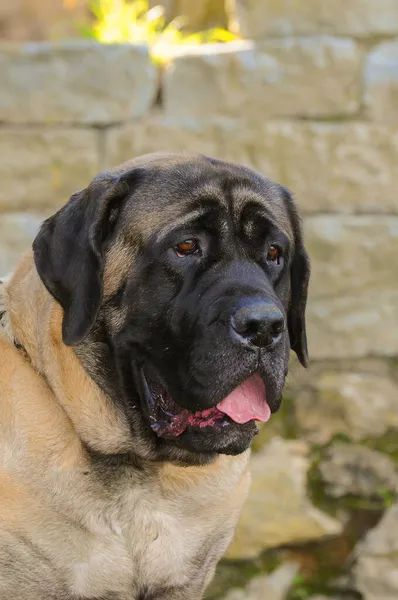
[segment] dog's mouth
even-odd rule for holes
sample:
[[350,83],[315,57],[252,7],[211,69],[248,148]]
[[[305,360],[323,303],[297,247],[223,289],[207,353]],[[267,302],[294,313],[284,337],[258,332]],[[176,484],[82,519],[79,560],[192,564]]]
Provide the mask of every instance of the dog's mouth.
[[143,408],[152,430],[157,436],[168,439],[176,438],[185,432],[189,426],[201,429],[210,428],[214,430],[221,430],[233,422],[239,424],[243,424],[253,421],[267,422],[271,415],[271,410],[267,402],[265,382],[257,372],[246,379],[214,407],[194,412],[180,406],[175,402],[165,387],[158,382],[147,377],[141,368],[141,378],[143,389]]

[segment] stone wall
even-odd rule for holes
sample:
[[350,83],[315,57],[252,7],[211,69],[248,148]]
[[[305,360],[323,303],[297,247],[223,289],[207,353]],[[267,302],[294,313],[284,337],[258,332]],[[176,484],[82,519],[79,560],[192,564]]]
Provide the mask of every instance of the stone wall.
[[292,189],[305,215],[306,236],[314,267],[309,306],[309,334],[312,359],[398,355],[398,337],[391,323],[398,321],[398,289],[396,280],[398,240],[398,39],[367,44],[361,39],[327,35],[271,38],[183,50],[160,77],[143,47],[98,45],[84,42],[3,46],[0,51],[0,150],[1,272],[11,267],[18,252],[27,245],[37,220],[63,204],[72,192],[87,183],[98,170],[120,162],[131,156],[155,150],[191,149],[253,166]]
[[[253,461],[254,488],[229,558],[251,560],[263,550],[343,534],[352,514],[341,497],[365,497],[363,482],[352,478],[352,472],[370,474],[383,491],[370,496],[379,511],[395,498],[398,413],[398,143],[398,0],[285,0],[236,0],[229,5],[231,23],[247,40],[199,48],[182,48],[162,73],[152,64],[146,48],[122,45],[106,46],[83,42],[0,47],[0,274],[10,270],[31,241],[41,220],[62,205],[72,192],[87,184],[96,172],[133,156],[157,150],[191,150],[246,164],[292,189],[304,215],[306,242],[314,264],[308,311],[309,342],[312,366],[305,374],[294,362],[284,411],[262,432]],[[378,600],[398,598],[398,587],[391,577],[389,597],[374,573],[372,542],[382,532],[367,540],[357,569],[350,571],[351,587],[361,591],[365,600],[377,597],[369,589],[378,589]],[[344,463],[335,438],[343,435],[351,453]],[[227,598],[264,598],[251,592],[258,584],[253,581],[250,590]],[[324,472],[338,473],[335,478],[347,483],[337,490]],[[312,491],[311,480],[322,489],[322,503]],[[300,562],[303,555],[296,552],[293,557]],[[215,586],[212,597],[222,594]]]

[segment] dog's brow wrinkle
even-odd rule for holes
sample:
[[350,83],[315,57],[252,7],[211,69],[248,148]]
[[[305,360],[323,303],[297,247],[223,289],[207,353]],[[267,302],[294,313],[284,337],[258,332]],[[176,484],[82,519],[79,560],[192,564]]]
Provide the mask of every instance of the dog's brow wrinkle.
[[193,198],[201,200],[207,200],[219,202],[223,200],[224,196],[224,192],[222,187],[218,185],[212,184],[208,183],[210,184],[197,186],[196,188],[190,190],[190,194]]
[[241,197],[236,199],[235,210],[236,219],[241,220],[245,209],[249,206],[257,210],[259,215],[268,220],[270,224],[277,228],[290,240],[292,239],[292,232],[289,226],[289,220],[283,206],[274,200],[270,199],[265,202],[265,198],[253,192],[253,190],[247,190],[248,194],[241,195]]
[[197,220],[201,219],[208,216],[215,211],[215,207],[210,208],[204,207],[193,211],[188,215],[176,219],[171,223],[163,228],[159,235],[159,239],[160,241],[166,237],[172,231],[177,228],[185,226],[186,227],[193,226]]

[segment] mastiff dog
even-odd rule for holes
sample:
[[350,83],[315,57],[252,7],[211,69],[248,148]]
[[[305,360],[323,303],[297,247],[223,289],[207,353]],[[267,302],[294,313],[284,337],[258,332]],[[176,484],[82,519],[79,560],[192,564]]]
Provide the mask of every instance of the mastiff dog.
[[249,485],[248,460],[250,444],[257,432],[256,421],[265,422],[280,406],[291,347],[305,367],[307,360],[305,311],[310,268],[297,209],[288,190],[249,169],[199,155],[157,154],[137,158],[98,175],[43,224],[30,250],[0,289],[0,600],[201,600],[218,562],[230,543]]

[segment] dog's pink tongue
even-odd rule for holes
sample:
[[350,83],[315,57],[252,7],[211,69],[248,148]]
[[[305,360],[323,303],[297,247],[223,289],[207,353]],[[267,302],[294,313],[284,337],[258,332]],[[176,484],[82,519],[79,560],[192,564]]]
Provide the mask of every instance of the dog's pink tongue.
[[254,420],[265,422],[271,417],[271,411],[266,399],[266,392],[264,383],[259,374],[254,374],[242,383],[217,405],[218,410],[228,415],[235,422],[241,424]]

